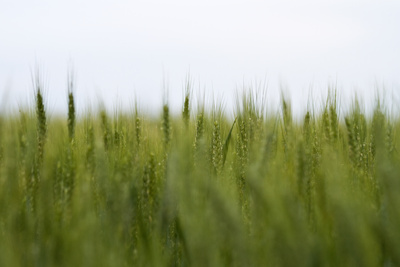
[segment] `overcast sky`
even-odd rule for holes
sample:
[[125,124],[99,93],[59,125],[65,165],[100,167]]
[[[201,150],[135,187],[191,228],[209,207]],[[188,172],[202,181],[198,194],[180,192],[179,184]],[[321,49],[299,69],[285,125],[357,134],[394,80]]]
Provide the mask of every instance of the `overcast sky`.
[[79,108],[102,101],[110,108],[120,105],[128,108],[137,96],[142,108],[146,110],[160,109],[163,98],[163,84],[169,88],[169,102],[178,110],[182,100],[183,85],[189,71],[194,83],[195,92],[205,92],[207,98],[224,99],[229,113],[235,91],[243,89],[243,84],[248,85],[266,81],[271,103],[276,102],[282,88],[292,100],[295,111],[305,108],[310,90],[316,98],[325,92],[329,84],[336,84],[345,102],[356,92],[367,101],[373,98],[376,88],[385,88],[398,102],[400,94],[400,1],[343,0],[327,1],[282,0],[278,1],[238,0],[168,0],[111,1],[99,0],[62,1],[46,0],[0,0],[0,97],[7,100],[7,106],[12,108],[32,100],[32,72],[38,65],[44,77],[48,105],[50,110],[62,110],[66,108],[66,81],[68,66],[72,63],[77,83],[76,92]]

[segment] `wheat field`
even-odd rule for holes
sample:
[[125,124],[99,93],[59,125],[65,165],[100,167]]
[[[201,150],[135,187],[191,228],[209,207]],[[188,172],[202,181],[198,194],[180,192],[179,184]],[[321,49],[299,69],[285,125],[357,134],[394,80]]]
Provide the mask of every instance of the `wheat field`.
[[35,105],[8,115],[0,114],[0,266],[311,266],[400,266],[400,159],[395,143],[399,138],[400,120],[390,114],[378,98],[372,116],[368,116],[356,99],[347,113],[341,113],[335,92],[330,93],[320,111],[310,110],[299,120],[294,118],[289,101],[282,98],[279,110],[267,113],[252,92],[238,97],[233,120],[218,104],[210,110],[196,103],[190,89],[186,91],[181,114],[171,114],[168,102],[163,106],[160,116],[155,118],[138,110],[131,112],[118,111],[111,113],[103,109],[76,116],[73,89],[68,94],[68,116],[48,117],[42,88],[35,87]]

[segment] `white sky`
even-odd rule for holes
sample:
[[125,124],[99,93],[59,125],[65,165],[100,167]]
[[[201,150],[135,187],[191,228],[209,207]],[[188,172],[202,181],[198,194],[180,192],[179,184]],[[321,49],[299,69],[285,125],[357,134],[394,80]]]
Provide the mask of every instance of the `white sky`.
[[377,86],[385,87],[398,105],[400,94],[400,1],[344,0],[327,1],[321,0],[286,0],[280,1],[240,0],[169,0],[110,1],[102,0],[70,1],[38,0],[0,0],[0,97],[7,100],[7,107],[12,108],[32,100],[32,71],[38,64],[45,78],[49,109],[59,111],[66,109],[66,81],[68,66],[72,60],[76,76],[78,105],[81,110],[89,104],[95,105],[101,98],[110,109],[118,105],[129,108],[136,94],[142,108],[146,110],[160,110],[163,99],[163,80],[169,89],[169,101],[177,111],[182,103],[183,84],[189,71],[195,86],[195,93],[201,89],[211,101],[211,95],[224,100],[229,114],[236,90],[255,81],[267,81],[271,105],[277,102],[282,87],[290,98],[296,112],[306,107],[310,89],[317,100],[319,95],[325,93],[329,84],[336,83],[345,103],[356,92],[367,101],[373,98]]

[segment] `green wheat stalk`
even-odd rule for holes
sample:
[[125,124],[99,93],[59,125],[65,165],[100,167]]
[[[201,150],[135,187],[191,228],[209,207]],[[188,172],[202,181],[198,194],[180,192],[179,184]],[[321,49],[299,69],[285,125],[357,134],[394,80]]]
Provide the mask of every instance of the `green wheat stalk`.
[[171,137],[171,131],[170,120],[169,109],[168,104],[165,104],[163,107],[162,125],[163,137],[163,141],[165,149],[169,145]]

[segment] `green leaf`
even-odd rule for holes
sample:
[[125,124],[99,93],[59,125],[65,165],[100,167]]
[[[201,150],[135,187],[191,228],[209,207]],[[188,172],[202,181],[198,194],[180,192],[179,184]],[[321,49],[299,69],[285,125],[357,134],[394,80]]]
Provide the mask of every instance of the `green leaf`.
[[236,117],[229,132],[224,144],[223,149],[223,165],[224,165],[226,158],[229,146],[229,144],[231,137],[232,132],[237,119]]

